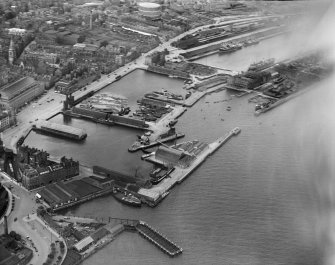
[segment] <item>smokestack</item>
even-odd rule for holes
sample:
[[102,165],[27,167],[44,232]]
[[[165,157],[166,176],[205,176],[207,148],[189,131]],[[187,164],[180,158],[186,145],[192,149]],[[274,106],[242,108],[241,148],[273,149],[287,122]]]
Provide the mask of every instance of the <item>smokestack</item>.
[[4,231],[5,235],[8,235],[8,226],[7,217],[5,214],[4,219]]

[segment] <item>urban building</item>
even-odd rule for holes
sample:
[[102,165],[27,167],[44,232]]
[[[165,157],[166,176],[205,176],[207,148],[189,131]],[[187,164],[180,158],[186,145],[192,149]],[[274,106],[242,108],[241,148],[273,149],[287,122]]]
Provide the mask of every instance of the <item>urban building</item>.
[[18,159],[19,177],[24,187],[25,187],[29,190],[51,183],[70,178],[79,174],[79,162],[68,159],[66,157],[62,157],[59,163],[57,163],[48,159],[49,154],[47,152],[39,150],[35,148],[31,148],[27,146],[21,146],[18,150],[17,161]]
[[28,102],[32,100],[40,95],[44,92],[44,88],[41,84],[30,77],[24,77],[14,82],[9,84],[8,84],[0,88],[0,105],[6,108],[15,110],[19,108]]
[[11,116],[12,116],[10,112],[7,110],[0,110],[0,132],[1,132],[10,127],[13,122],[13,120]]

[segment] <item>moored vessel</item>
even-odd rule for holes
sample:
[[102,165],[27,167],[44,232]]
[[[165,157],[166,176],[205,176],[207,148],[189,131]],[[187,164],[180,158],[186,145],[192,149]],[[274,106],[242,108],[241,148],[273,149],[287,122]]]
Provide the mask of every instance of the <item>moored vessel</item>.
[[129,192],[123,191],[123,192],[121,191],[117,188],[113,188],[113,193],[112,193],[115,199],[119,201],[124,204],[136,207],[141,207],[141,200]]

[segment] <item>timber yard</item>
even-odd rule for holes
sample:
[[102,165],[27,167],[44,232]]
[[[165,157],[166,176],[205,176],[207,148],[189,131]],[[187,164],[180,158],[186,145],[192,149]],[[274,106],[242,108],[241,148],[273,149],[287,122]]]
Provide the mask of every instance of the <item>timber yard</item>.
[[[239,124],[220,133],[216,139],[188,139],[188,132],[179,130],[179,119],[207,96],[222,91],[227,91],[253,105],[255,117],[262,114],[307,91],[310,86],[328,77],[335,67],[327,59],[327,49],[318,49],[283,60],[268,58],[251,63],[246,71],[239,71],[202,64],[194,61],[214,54],[220,56],[237,53],[248,47],[260,45],[263,41],[290,33],[297,29],[289,26],[296,14],[279,15],[273,14],[233,16],[191,29],[162,43],[120,67],[79,88],[60,91],[51,89],[40,97],[38,104],[29,103],[16,113],[18,124],[7,129],[2,134],[5,157],[4,171],[0,173],[8,205],[5,211],[4,223],[11,222],[18,232],[25,233],[25,237],[19,245],[26,259],[33,257],[34,264],[39,265],[48,253],[49,264],[79,264],[112,241],[122,233],[135,232],[169,256],[176,257],[184,250],[145,221],[134,219],[111,217],[105,218],[62,215],[65,210],[103,196],[111,196],[123,207],[135,207],[142,211],[141,207],[157,207],[168,196],[174,196],[173,187],[184,182],[185,178],[191,178],[194,171],[213,156],[218,149],[244,132],[243,124]],[[84,162],[63,154],[57,157],[38,146],[27,146],[26,141],[30,134],[35,133],[73,142],[80,146],[90,141],[90,134],[83,128],[67,123],[61,124],[53,119],[60,116],[67,120],[84,120],[89,124],[97,124],[113,129],[117,127],[138,132],[131,145],[122,147],[133,157],[138,158],[138,163],[150,169],[145,176],[132,175],[104,165]],[[152,90],[138,93],[136,98],[130,95],[136,90],[136,84],[125,91],[112,92],[115,86],[134,71],[143,71],[183,81],[178,89],[163,87],[159,84]],[[32,230],[42,229],[40,237],[46,237],[43,233],[54,235],[51,250],[47,250],[43,242]],[[32,254],[24,245],[44,251],[46,255],[37,255],[37,250]],[[19,206],[14,207],[16,198],[28,198],[15,203]],[[228,104],[224,112],[229,113],[232,107]],[[20,218],[16,224],[14,218]],[[105,87],[111,88],[106,92]]]

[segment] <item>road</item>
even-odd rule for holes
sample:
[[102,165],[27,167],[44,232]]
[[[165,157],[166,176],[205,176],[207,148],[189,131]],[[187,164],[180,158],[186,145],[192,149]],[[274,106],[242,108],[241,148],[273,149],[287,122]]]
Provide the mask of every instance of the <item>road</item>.
[[[13,185],[11,192],[16,195],[14,196],[21,199],[15,199],[15,204],[14,209],[11,213],[8,218],[9,231],[14,231],[20,234],[25,240],[28,235],[34,243],[38,252],[34,251],[32,260],[29,262],[32,264],[42,264],[46,261],[49,250],[50,242],[49,240],[39,236],[29,225],[23,218],[27,216],[36,212],[37,205],[33,194],[28,192],[24,190],[14,182],[5,181],[4,185]],[[1,177],[8,180],[7,176],[0,172]],[[29,247],[28,239],[26,240],[28,247]]]
[[[8,187],[11,185],[14,187],[10,190],[15,198],[15,205],[13,210],[8,217],[9,231],[14,231],[20,234],[26,243],[26,246],[33,250],[33,257],[29,264],[42,265],[47,259],[47,257],[50,252],[50,244],[62,239],[39,219],[36,215],[36,211],[39,205],[35,201],[34,193],[25,190],[20,185],[9,178],[7,174],[0,172],[1,182]],[[32,247],[35,246],[36,250]]]

